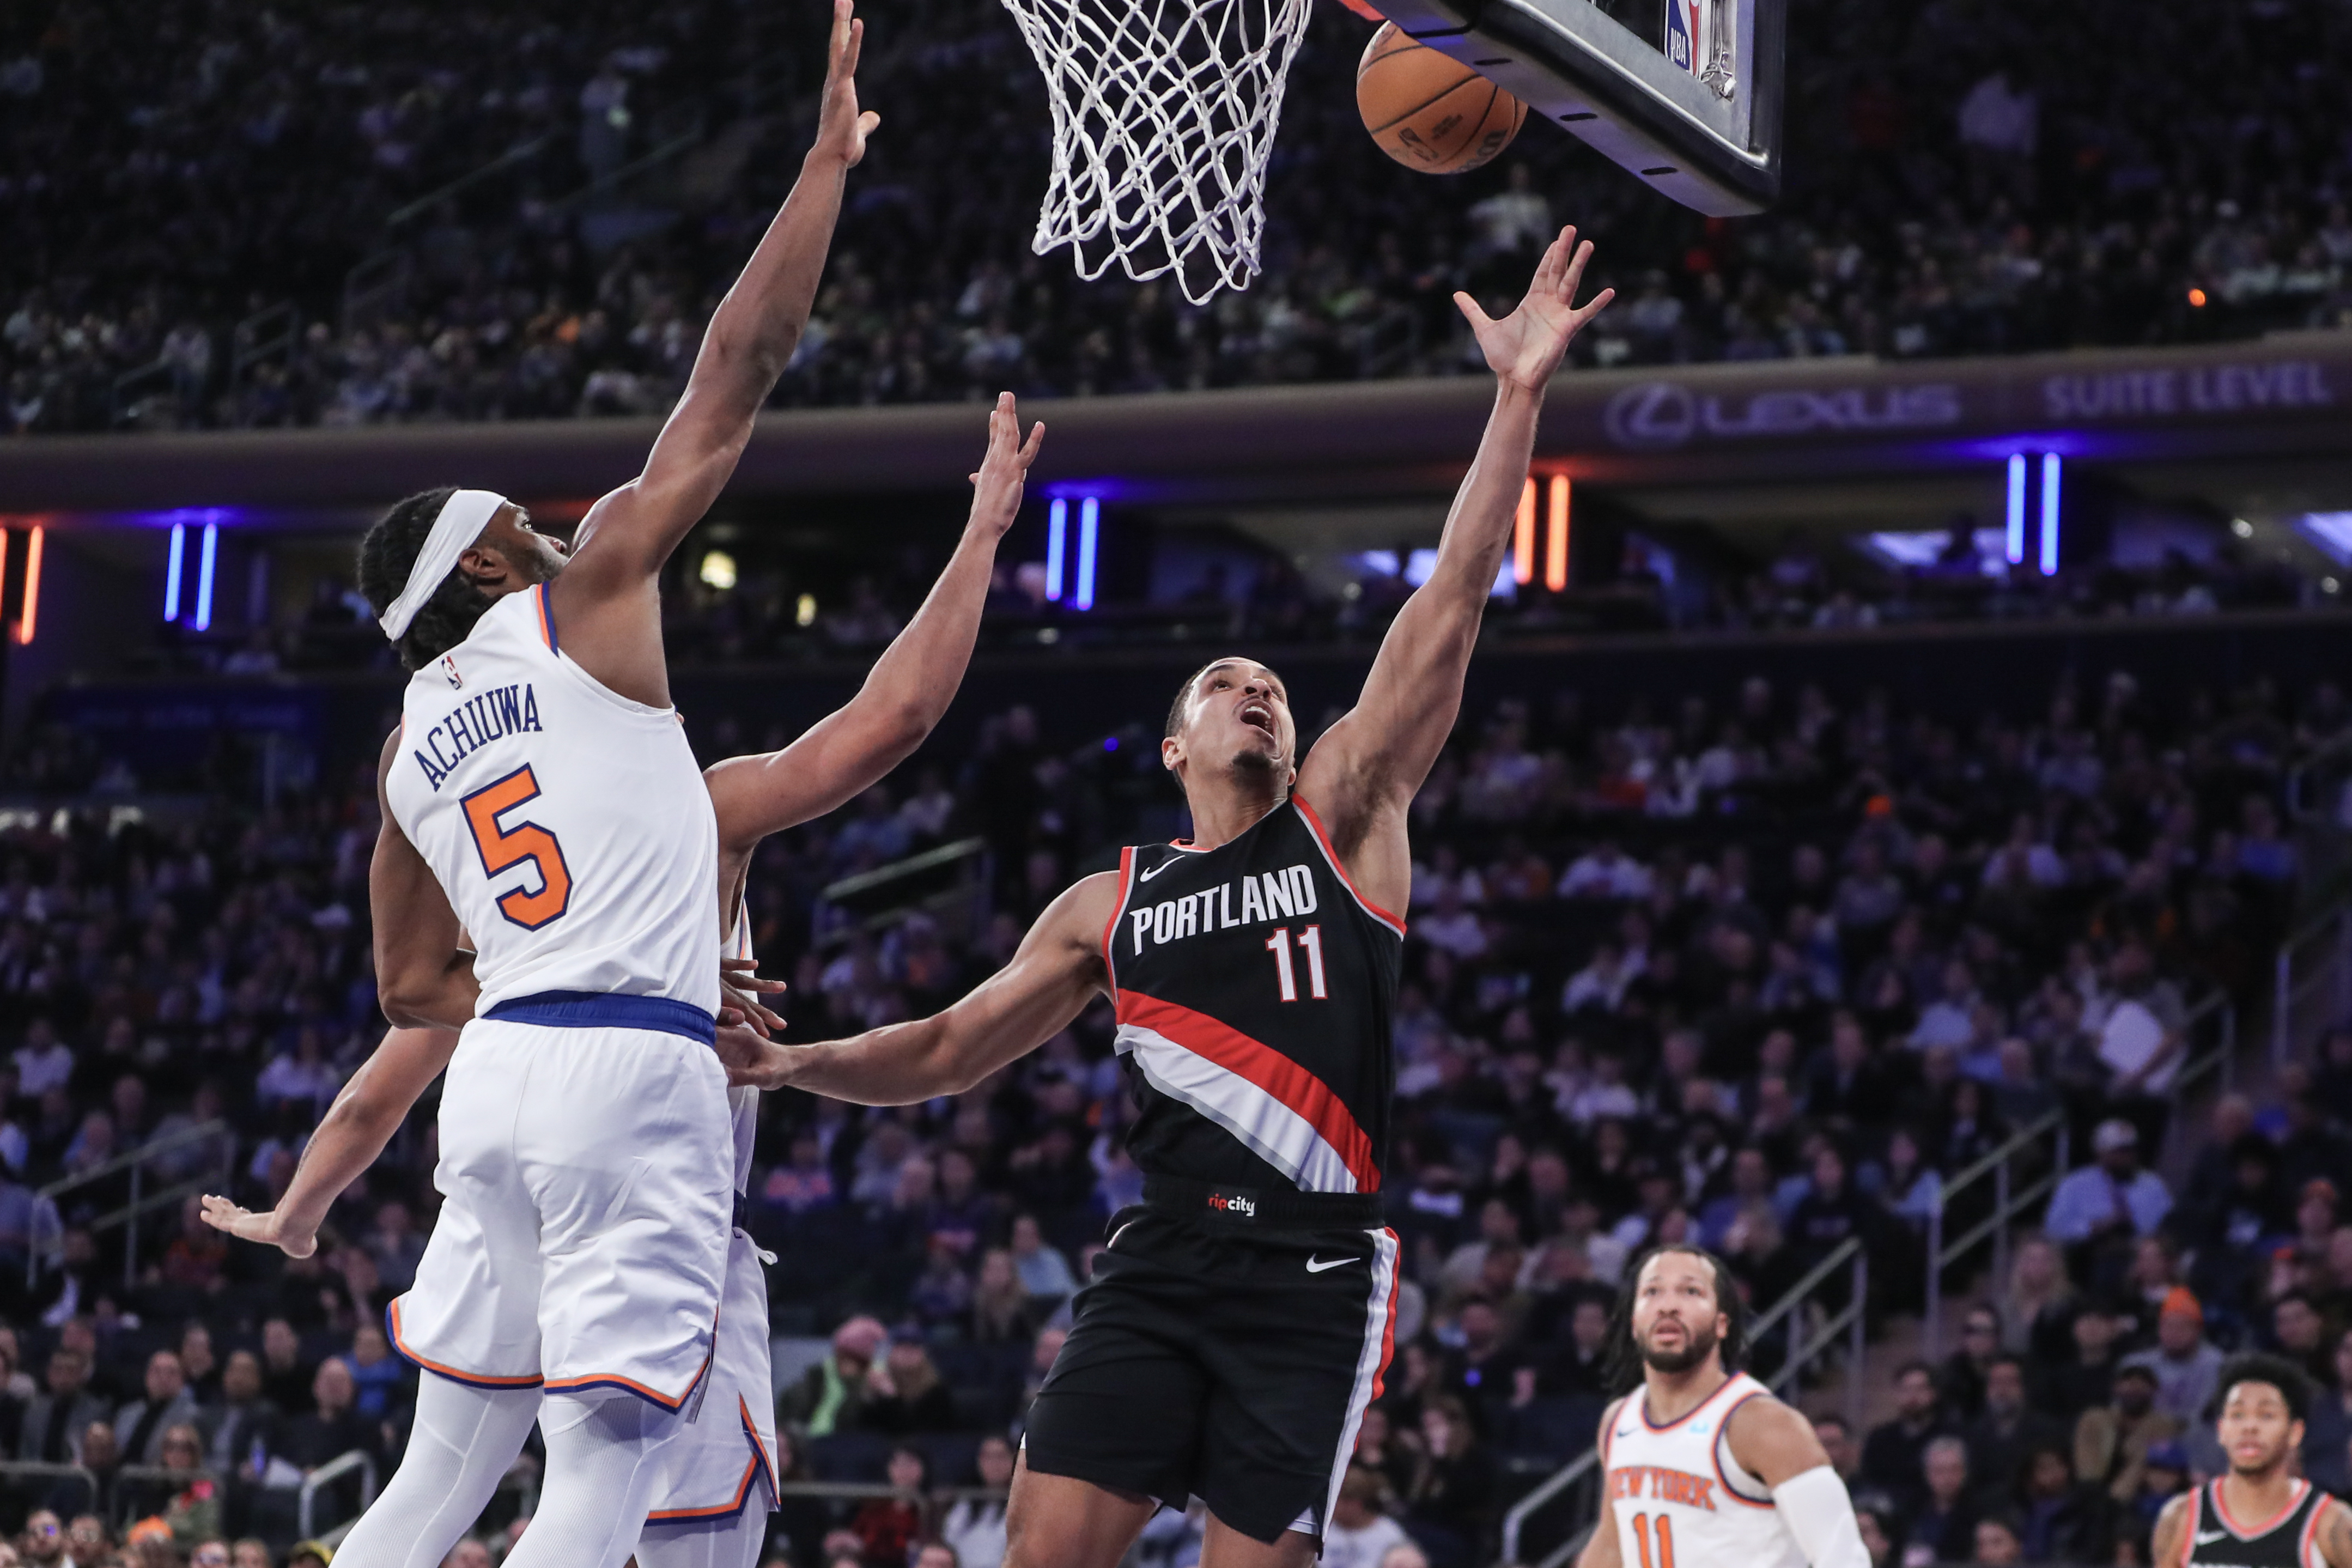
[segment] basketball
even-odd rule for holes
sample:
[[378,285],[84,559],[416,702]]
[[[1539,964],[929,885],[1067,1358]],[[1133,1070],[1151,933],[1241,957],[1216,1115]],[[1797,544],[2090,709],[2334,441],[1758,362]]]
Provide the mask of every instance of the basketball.
[[1370,41],[1358,67],[1356,85],[1358,106],[1365,126],[1391,159],[1424,174],[1458,174],[1485,165],[1513,141],[1526,116],[1524,102],[1465,65],[1402,34],[1393,24],[1384,24]]

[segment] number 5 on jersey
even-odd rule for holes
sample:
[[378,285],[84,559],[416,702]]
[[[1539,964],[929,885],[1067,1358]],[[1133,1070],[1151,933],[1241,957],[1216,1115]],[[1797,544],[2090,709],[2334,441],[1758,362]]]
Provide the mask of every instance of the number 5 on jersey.
[[539,825],[526,821],[503,829],[497,819],[539,797],[541,791],[528,764],[462,798],[461,805],[487,876],[494,878],[528,862],[540,883],[536,892],[525,885],[498,896],[496,902],[507,920],[530,931],[541,928],[565,914],[572,882],[556,836]]

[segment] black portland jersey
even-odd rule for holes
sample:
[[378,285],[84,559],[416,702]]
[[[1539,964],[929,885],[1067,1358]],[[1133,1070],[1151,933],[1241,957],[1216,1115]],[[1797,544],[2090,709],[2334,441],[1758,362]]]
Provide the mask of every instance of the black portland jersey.
[[1142,1173],[1242,1186],[1284,1183],[1309,1194],[1377,1192],[1387,1154],[1393,1075],[1392,1020],[1405,927],[1355,892],[1312,809],[1295,798],[1213,851],[1156,844],[1123,851],[1119,905],[1104,935],[1105,955],[1117,998],[1118,1049],[1140,1110],[1129,1144]]
[[2231,1517],[2221,1496],[2221,1480],[2206,1483],[2194,1495],[2189,1516],[2189,1552],[2184,1563],[2201,1568],[2325,1568],[2315,1540],[2319,1517],[2330,1496],[2306,1481],[2297,1480],[2292,1502],[2277,1516],[2266,1521],[2242,1522]]

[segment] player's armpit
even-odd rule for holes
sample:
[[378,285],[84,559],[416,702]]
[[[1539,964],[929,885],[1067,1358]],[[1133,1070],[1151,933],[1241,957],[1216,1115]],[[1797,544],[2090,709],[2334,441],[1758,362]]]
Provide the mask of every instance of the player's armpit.
[[857,1103],[894,1106],[961,1092],[1066,1028],[1107,983],[1099,944],[1118,897],[1116,873],[1097,873],[1066,889],[1034,924],[1010,963],[958,1003],[929,1018],[886,1026],[845,1040],[805,1047],[771,1046],[755,1068],[730,1067],[730,1082],[769,1089],[792,1087]]

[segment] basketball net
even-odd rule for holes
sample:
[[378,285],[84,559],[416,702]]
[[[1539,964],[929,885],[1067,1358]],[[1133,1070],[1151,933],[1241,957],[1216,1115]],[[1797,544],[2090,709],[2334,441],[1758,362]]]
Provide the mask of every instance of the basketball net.
[[1188,300],[1204,305],[1219,287],[1244,288],[1260,269],[1264,183],[1288,70],[1309,18],[1313,0],[1005,0],[1046,78],[1054,123],[1052,174],[1032,244],[1037,255],[1068,244],[1080,277],[1093,281],[1115,261],[1137,282],[1172,271]]

